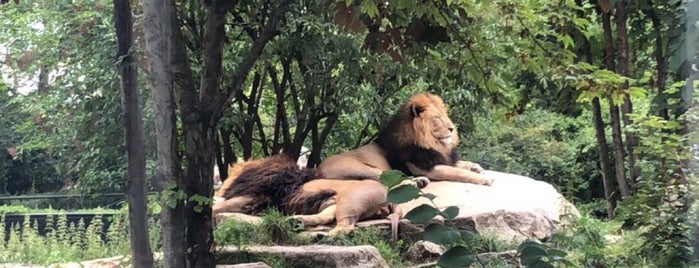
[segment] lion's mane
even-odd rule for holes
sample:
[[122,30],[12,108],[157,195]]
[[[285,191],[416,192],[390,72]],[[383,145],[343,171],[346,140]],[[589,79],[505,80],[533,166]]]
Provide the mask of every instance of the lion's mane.
[[235,165],[240,165],[237,170],[228,176],[227,180],[232,180],[232,183],[226,184],[220,191],[219,195],[225,199],[229,199],[240,196],[247,196],[252,197],[256,200],[255,209],[252,213],[256,213],[268,208],[276,208],[286,213],[308,214],[316,212],[323,202],[336,194],[331,190],[323,190],[309,196],[299,196],[300,189],[305,183],[322,177],[317,169],[300,169],[293,160],[283,155],[276,155]]
[[440,97],[427,93],[421,93],[412,97],[402,105],[378,134],[376,142],[384,151],[387,159],[392,168],[397,169],[409,175],[413,175],[405,164],[409,162],[425,170],[430,170],[437,165],[448,165],[453,166],[459,158],[455,148],[458,142],[458,135],[455,129],[453,134],[454,140],[451,145],[447,146],[441,143],[430,134],[431,127],[426,115],[420,115],[426,113],[439,116],[451,122],[447,114],[446,106]]

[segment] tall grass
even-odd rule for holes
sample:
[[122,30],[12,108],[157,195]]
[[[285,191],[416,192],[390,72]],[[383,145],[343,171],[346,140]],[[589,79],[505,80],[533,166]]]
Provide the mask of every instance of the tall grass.
[[43,265],[80,261],[129,254],[128,226],[124,217],[120,215],[115,215],[103,240],[103,220],[101,215],[96,215],[87,223],[81,220],[76,224],[68,222],[66,214],[48,215],[46,220],[45,235],[40,235],[36,220],[31,222],[27,215],[22,223],[10,226],[10,231],[5,233],[5,227],[4,215],[0,215],[0,263],[17,263]]

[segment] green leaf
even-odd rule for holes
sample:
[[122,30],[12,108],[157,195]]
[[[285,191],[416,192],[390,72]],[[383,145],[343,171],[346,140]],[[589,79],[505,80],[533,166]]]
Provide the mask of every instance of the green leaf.
[[436,197],[436,195],[429,193],[424,193],[426,194],[422,194],[422,197],[428,198],[430,200],[434,200]]
[[538,247],[542,247],[542,244],[536,241],[530,240],[526,240],[528,241],[523,242],[518,246],[517,253],[522,253],[522,251],[526,248],[534,246]]
[[523,249],[521,253],[520,254],[520,259],[523,265],[529,265],[533,264],[542,259],[542,257],[546,256],[548,255],[547,250],[540,245],[532,245]]
[[450,206],[445,209],[442,212],[443,217],[448,220],[454,219],[459,213],[459,208],[456,206]]
[[379,12],[377,7],[373,0],[363,0],[360,5],[360,9],[361,13],[365,14],[371,18],[375,18],[378,14]]
[[562,250],[556,249],[550,249],[549,248],[548,253],[550,256],[565,257],[567,254],[568,253]]
[[388,191],[387,202],[396,204],[399,203],[404,203],[419,197],[419,190],[416,186],[412,185],[402,185]]
[[433,223],[428,225],[425,229],[423,233],[423,238],[428,241],[443,245],[452,243],[458,240],[461,236],[458,230],[437,223]]
[[404,218],[412,222],[421,223],[426,222],[434,217],[439,214],[439,211],[435,208],[427,204],[423,204],[414,208],[407,213]]
[[403,173],[401,171],[397,170],[387,170],[382,173],[380,177],[380,181],[387,187],[390,189],[391,188],[400,183],[405,177]]
[[455,246],[444,253],[439,259],[437,265],[444,267],[467,267],[471,265],[475,261],[476,257],[471,250],[462,246]]

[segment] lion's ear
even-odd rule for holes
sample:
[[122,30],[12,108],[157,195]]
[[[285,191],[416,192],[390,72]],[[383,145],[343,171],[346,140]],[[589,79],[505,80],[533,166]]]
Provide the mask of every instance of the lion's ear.
[[412,116],[415,117],[419,117],[421,112],[425,111],[425,107],[417,104],[411,104],[411,108]]

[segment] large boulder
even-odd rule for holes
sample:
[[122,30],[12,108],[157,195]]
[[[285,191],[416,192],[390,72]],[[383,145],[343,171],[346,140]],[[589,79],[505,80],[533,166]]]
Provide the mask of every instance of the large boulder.
[[[454,182],[430,182],[422,191],[435,195],[434,203],[441,209],[450,206],[458,206],[459,214],[454,221],[467,228],[474,228],[479,234],[490,234],[507,241],[517,242],[529,238],[545,239],[553,233],[558,225],[565,223],[567,216],[579,216],[577,209],[568,201],[550,184],[523,176],[493,171],[484,171],[485,175],[495,179],[491,186]],[[431,204],[426,198],[420,198],[399,205],[399,208],[406,212],[422,204]]]

